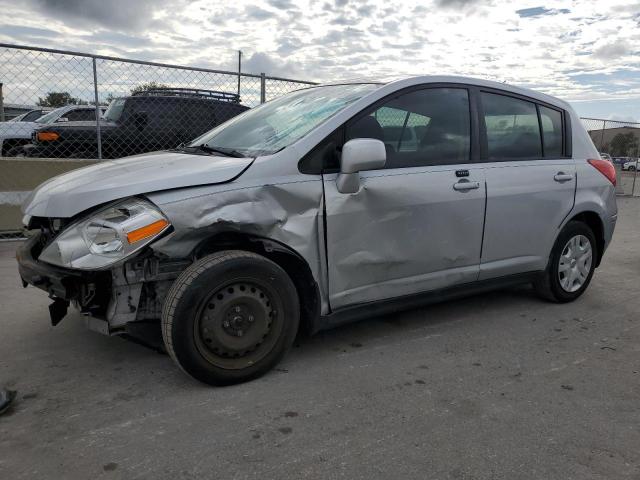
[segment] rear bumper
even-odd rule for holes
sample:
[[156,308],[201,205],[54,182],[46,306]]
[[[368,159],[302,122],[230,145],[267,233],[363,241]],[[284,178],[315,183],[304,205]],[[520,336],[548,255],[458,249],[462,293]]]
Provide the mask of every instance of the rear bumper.
[[618,216],[619,215],[615,214],[610,216],[608,220],[608,224],[604,226],[605,251],[607,247],[608,247],[612,239],[615,229],[617,221]]

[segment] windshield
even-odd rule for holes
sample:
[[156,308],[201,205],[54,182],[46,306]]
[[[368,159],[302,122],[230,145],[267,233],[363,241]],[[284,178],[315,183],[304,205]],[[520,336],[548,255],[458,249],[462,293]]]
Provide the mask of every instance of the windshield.
[[36,123],[47,124],[54,122],[66,108],[67,107],[61,107],[59,108],[54,110],[42,116],[36,120],[35,121]]
[[358,99],[380,86],[373,84],[351,84],[316,87],[294,92],[247,111],[194,140],[192,146],[204,145],[209,148],[239,152],[244,155],[255,156],[272,154],[293,143],[304,136],[318,125]]
[[104,119],[109,120],[114,122],[118,120],[120,117],[124,108],[126,98],[118,98],[113,100],[112,100],[105,112],[102,115]]

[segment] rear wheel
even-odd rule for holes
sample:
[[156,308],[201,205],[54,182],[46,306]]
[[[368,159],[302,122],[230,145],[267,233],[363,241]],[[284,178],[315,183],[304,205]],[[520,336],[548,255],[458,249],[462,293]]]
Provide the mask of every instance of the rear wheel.
[[534,284],[535,289],[543,298],[553,301],[562,303],[572,301],[579,297],[588,287],[594,272],[598,253],[594,234],[589,226],[581,222],[572,221],[565,226],[558,237],[552,251],[548,267],[544,273]]
[[224,251],[206,257],[196,262],[184,271],[173,284],[165,300],[162,315],[162,328],[164,341],[169,354],[186,373],[203,382],[215,385],[233,384],[253,379],[265,373],[278,363],[293,343],[299,324],[299,302],[295,286],[284,270],[272,261],[254,253],[242,251]]

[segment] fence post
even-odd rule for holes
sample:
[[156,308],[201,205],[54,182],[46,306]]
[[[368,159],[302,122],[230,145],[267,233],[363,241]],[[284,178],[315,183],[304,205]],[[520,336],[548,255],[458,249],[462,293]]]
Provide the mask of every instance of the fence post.
[[[600,146],[598,147],[599,152],[603,152],[604,142],[604,135],[606,128],[606,120],[603,120],[603,124],[601,132]],[[605,152],[608,153],[610,152]]]
[[99,106],[98,91],[97,69],[96,64],[96,58],[92,56],[93,71],[94,93],[95,110],[96,120],[97,143],[98,153],[98,159],[102,161],[101,127],[101,114]]
[[261,104],[266,102],[266,80],[265,73],[261,73],[260,76],[261,81],[260,94],[260,102]]
[[4,122],[5,120],[4,104],[3,93],[3,84],[4,83],[0,82],[0,122]]
[[238,96],[240,96],[241,90],[241,65],[242,51],[238,49],[238,79],[237,92]]
[[[636,180],[638,173],[638,158],[637,160],[638,152],[638,147],[636,147],[635,153],[635,157],[631,158],[636,158],[635,165],[635,169],[633,173],[633,178],[631,196],[635,196],[635,190]],[[631,153],[632,152],[627,152],[627,154]]]

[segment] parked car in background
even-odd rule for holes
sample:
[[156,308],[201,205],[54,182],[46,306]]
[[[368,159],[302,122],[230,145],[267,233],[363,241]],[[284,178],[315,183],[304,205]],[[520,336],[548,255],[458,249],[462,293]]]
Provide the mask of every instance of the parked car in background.
[[[24,223],[32,238],[20,246],[17,256],[21,280],[46,291],[54,301],[49,309],[53,325],[61,321],[72,301],[87,317],[88,327],[109,335],[127,334],[139,322],[158,321],[169,354],[184,371],[207,384],[230,384],[258,377],[278,363],[292,345],[299,328],[313,332],[352,320],[517,283],[531,283],[543,298],[559,303],[575,301],[585,291],[610,242],[616,223],[615,168],[602,158],[570,104],[541,93],[489,81],[447,76],[422,76],[385,83],[373,82],[314,86],[285,95],[246,112],[179,148],[101,163],[55,177],[34,190],[24,204]],[[119,121],[137,123],[146,110],[145,125],[160,125],[146,108],[153,108],[148,95],[111,105]],[[203,100],[198,105],[220,104],[217,100]],[[413,132],[406,137],[400,129],[408,126]]]
[[[84,120],[89,120],[93,121],[95,126],[95,106],[83,105],[68,105],[48,112],[33,121],[12,121],[0,123],[0,148],[1,156],[9,157],[23,154],[23,146],[31,142],[33,132],[38,128],[44,126]],[[104,112],[105,108],[100,106],[100,111]]]
[[612,159],[610,155],[606,153],[600,153],[600,156],[601,158],[610,162],[612,162]]
[[34,122],[39,118],[52,110],[52,108],[45,108],[39,109],[35,109],[24,113],[16,117],[12,118],[9,122]]
[[630,157],[612,157],[612,163],[615,164],[622,166],[625,163],[631,160]]
[[[128,97],[114,99],[107,109],[101,122],[102,158],[115,158],[153,151],[169,149],[190,141],[216,126],[249,109],[241,104],[239,96],[235,94],[197,89],[175,88],[155,88],[140,92]],[[97,134],[95,122],[68,122],[64,124],[47,125],[34,131],[32,144],[25,146],[25,154],[30,157],[97,158],[98,154]]]
[[638,159],[636,158],[632,158],[622,164],[622,170],[629,171],[636,171],[638,168]]

